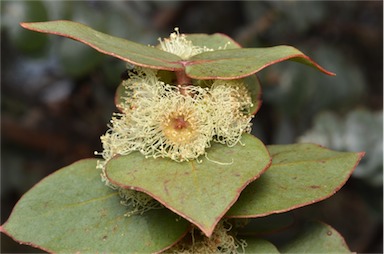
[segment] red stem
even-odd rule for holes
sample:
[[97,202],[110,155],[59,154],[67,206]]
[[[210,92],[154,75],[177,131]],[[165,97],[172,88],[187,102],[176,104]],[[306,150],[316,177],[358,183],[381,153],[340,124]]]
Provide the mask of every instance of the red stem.
[[187,76],[184,70],[180,70],[182,71],[177,71],[175,72],[177,81],[177,84],[180,88],[180,93],[183,95],[188,95],[185,90],[184,88],[192,84],[192,82],[191,78]]

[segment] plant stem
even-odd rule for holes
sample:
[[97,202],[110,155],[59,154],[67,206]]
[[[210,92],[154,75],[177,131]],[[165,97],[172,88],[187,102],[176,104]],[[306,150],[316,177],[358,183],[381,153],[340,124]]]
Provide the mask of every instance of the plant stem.
[[177,71],[175,72],[177,81],[177,84],[180,89],[180,93],[183,95],[190,95],[186,93],[185,87],[186,87],[192,84],[192,82],[191,78],[187,76],[184,70],[180,71]]

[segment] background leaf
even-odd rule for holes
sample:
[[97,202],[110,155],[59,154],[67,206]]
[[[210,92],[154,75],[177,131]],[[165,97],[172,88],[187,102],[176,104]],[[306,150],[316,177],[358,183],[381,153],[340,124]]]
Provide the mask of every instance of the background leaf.
[[[170,209],[193,223],[203,231],[209,237],[217,223],[237,199],[243,189],[252,181],[259,177],[269,165],[270,159],[268,152],[261,141],[247,133],[241,140],[246,146],[238,145],[230,148],[220,144],[214,144],[207,151],[210,160],[204,158],[200,164],[195,160],[181,163],[166,159],[159,158],[155,159],[146,158],[137,152],[124,156],[119,156],[110,160],[106,166],[107,176],[111,182],[123,188],[133,189],[144,192],[151,196]],[[231,163],[227,165],[221,165],[213,161]]]
[[261,106],[262,102],[262,90],[260,82],[257,76],[256,75],[252,75],[244,78],[244,83],[248,90],[251,96],[253,105],[250,111],[254,116],[257,113]]
[[211,35],[205,34],[186,34],[187,39],[191,41],[193,45],[202,47],[206,47],[211,49],[216,50],[220,48],[222,49],[226,49],[241,48],[241,47],[238,43],[228,36],[224,34],[216,33]]
[[317,202],[327,198],[332,195],[344,185],[365,153],[337,152],[312,144],[294,144],[292,145],[277,145],[267,146],[272,158],[272,164],[268,170],[259,179],[248,186],[242,193],[239,199],[231,209],[227,212],[227,217],[258,217],[287,211]]
[[296,48],[289,46],[282,45],[282,46],[269,47],[265,48],[246,48],[236,49],[220,50],[201,53],[190,58],[186,65],[186,72],[188,76],[197,79],[236,79],[248,76],[257,72],[273,64],[286,60],[290,60],[305,64],[316,68],[326,74],[331,75],[335,75],[320,66]]
[[61,20],[56,21],[41,22],[29,23],[20,23],[25,28],[40,32],[54,34],[77,40],[105,54],[113,56],[133,64],[145,67],[168,70],[180,70],[184,68],[179,62],[181,58],[173,54],[151,47],[99,32],[85,25],[76,22]]
[[342,236],[338,232],[328,225],[320,222],[308,222],[305,227],[301,229],[300,233],[295,236],[289,243],[278,249],[283,253],[351,253]]
[[[302,225],[298,224],[292,227],[280,232],[273,236],[271,235],[269,240],[253,237],[240,237],[240,239],[245,239],[247,244],[245,249],[245,253],[351,253],[342,236],[334,229],[328,225],[321,222],[313,221],[307,221]],[[277,243],[279,238],[283,238],[284,242]]]
[[280,253],[277,248],[276,246],[275,246],[270,242],[264,239],[252,238],[245,238],[247,245],[245,248],[245,253],[255,253],[253,254],[260,253],[271,253],[269,254],[276,253]]
[[63,253],[98,253],[102,252],[113,253],[140,252],[157,252],[169,246],[178,240],[188,231],[190,224],[166,209],[152,210],[142,215],[127,217],[123,215],[127,212],[127,208],[120,204],[120,198],[116,191],[111,190],[101,182],[99,172],[96,168],[96,159],[89,159],[77,162],[54,173],[46,178],[24,195],[15,207],[8,221],[2,226],[1,231],[9,235],[18,242],[34,246],[50,252]]
[[[367,110],[357,109],[346,113],[343,117],[331,112],[323,112],[315,117],[313,128],[309,130],[299,138],[299,143],[304,143],[313,142],[332,149],[342,151],[366,151],[364,159],[357,167],[353,174],[354,177],[363,179],[371,185],[379,187],[383,184],[383,122],[383,111],[371,112]],[[377,135],[364,135],[367,133],[374,133]]]

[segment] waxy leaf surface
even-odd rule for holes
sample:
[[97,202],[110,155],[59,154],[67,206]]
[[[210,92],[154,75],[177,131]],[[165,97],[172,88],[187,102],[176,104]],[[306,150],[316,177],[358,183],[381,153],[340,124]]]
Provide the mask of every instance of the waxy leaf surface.
[[89,27],[82,24],[70,21],[60,20],[56,21],[25,23],[20,24],[25,28],[40,32],[54,34],[74,39],[90,46],[101,52],[115,57],[136,65],[156,69],[175,71],[184,71],[187,76],[196,79],[236,79],[245,77],[253,74],[272,64],[287,60],[291,60],[312,66],[329,75],[335,75],[320,66],[300,51],[293,47],[289,46],[280,46],[265,48],[239,48],[240,46],[230,38],[222,34],[204,35],[203,34],[191,35],[188,38],[199,46],[205,46],[214,50],[196,55],[187,60],[183,60],[178,56],[161,50],[154,47],[146,46],[120,38],[99,32]]
[[274,245],[270,242],[264,239],[255,238],[247,237],[249,238],[245,238],[247,244],[245,248],[245,253],[259,254],[263,254],[267,253],[269,254],[278,253],[276,254],[280,253],[275,245]]
[[240,218],[265,216],[270,214],[283,212],[314,203],[325,199],[329,197],[339,190],[346,182],[365,153],[341,152],[337,152],[312,144],[295,144],[291,145],[277,145],[267,146],[272,158],[272,163],[269,169],[256,181],[250,184],[242,193],[240,197],[233,207],[228,211],[227,216]]
[[347,253],[351,253],[343,237],[334,229],[328,225],[320,222],[308,222],[300,231],[300,233],[293,238],[289,243],[278,249],[283,253]]
[[[247,245],[245,249],[245,253],[351,253],[342,236],[333,228],[323,223],[314,221],[304,222],[304,225],[295,226],[280,232],[284,237],[288,235],[295,236],[285,243],[286,244],[276,246],[272,243],[263,239],[249,237],[245,238]],[[279,240],[279,235],[274,238]]]
[[215,50],[220,49],[228,49],[241,48],[241,46],[235,41],[231,38],[224,34],[216,33],[211,35],[205,34],[188,34],[186,35],[187,39],[188,40],[192,41],[192,44],[196,46],[204,47]]
[[180,62],[181,58],[175,55],[158,49],[109,35],[95,30],[85,25],[75,22],[63,20],[59,20],[57,21],[27,23],[20,23],[25,28],[40,32],[54,34],[70,38],[81,42],[103,53],[123,60],[133,64],[151,68],[169,70],[182,70],[183,66]]
[[[270,156],[263,143],[251,135],[247,134],[241,139],[245,146],[240,145],[230,148],[220,144],[213,144],[211,148],[207,149],[207,155],[210,160],[202,157],[202,162],[191,161],[179,163],[166,158],[160,158],[154,159],[145,157],[137,152],[124,156],[118,156],[110,160],[106,166],[106,174],[111,182],[121,187],[144,192],[153,197],[169,209],[190,221],[202,230],[209,237],[215,226],[237,199],[243,189],[252,181],[259,177],[267,168],[270,163]],[[221,165],[214,161],[229,163],[226,165]]]
[[142,215],[128,217],[123,215],[128,211],[126,207],[120,204],[120,198],[116,191],[111,190],[101,182],[100,173],[96,168],[96,159],[89,159],[80,161],[59,170],[44,179],[24,195],[17,204],[7,222],[1,227],[1,231],[12,237],[16,241],[36,247],[53,253],[146,253],[157,252],[166,248],[182,238],[189,229],[190,223],[166,209],[152,210]]
[[273,64],[287,60],[291,60],[314,67],[328,75],[334,75],[333,73],[329,72],[320,66],[296,48],[289,46],[282,45],[282,46],[269,47],[265,48],[245,48],[221,50],[206,52],[191,57],[186,65],[186,73],[189,77],[197,79],[235,79],[245,77],[253,74]]

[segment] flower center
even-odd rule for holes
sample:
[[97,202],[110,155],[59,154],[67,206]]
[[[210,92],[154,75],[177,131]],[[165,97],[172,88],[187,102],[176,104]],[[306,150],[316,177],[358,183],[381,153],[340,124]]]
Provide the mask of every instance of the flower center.
[[187,144],[193,141],[196,137],[196,132],[191,121],[192,119],[188,119],[183,115],[177,115],[175,116],[171,116],[164,122],[162,130],[166,138],[172,142],[172,143],[181,145],[182,144]]
[[179,116],[180,117],[177,117],[171,120],[171,121],[174,126],[174,127],[176,130],[180,130],[184,128],[188,128],[189,124],[187,121],[185,121],[183,117]]

